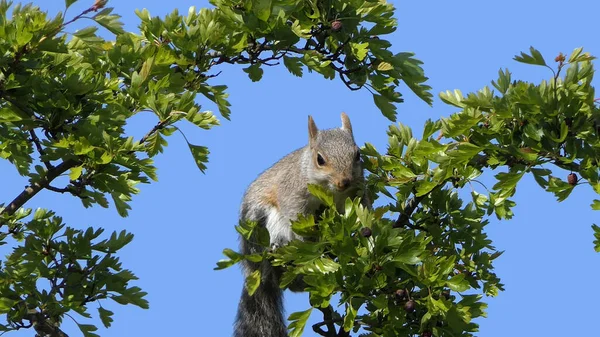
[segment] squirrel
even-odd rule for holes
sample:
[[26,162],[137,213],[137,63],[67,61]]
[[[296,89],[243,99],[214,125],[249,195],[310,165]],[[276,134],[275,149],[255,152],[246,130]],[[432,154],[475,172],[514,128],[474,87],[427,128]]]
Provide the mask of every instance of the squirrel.
[[[333,129],[319,130],[311,116],[308,117],[308,128],[309,140],[308,145],[290,153],[261,174],[250,185],[244,194],[240,214],[240,221],[256,221],[259,226],[265,226],[269,233],[271,247],[279,247],[293,240],[303,238],[293,232],[290,221],[296,219],[299,214],[306,215],[315,214],[321,205],[320,201],[309,193],[307,184],[318,184],[333,192],[337,209],[343,211],[345,198],[357,196],[360,190],[359,186],[364,182],[364,176],[359,148],[355,143],[350,120],[346,113],[341,113],[342,127]],[[288,337],[283,308],[283,291],[279,286],[280,271],[265,261],[257,263],[244,260],[242,266],[245,278],[256,270],[261,270],[261,283],[252,296],[243,288],[234,325],[234,337]],[[240,247],[243,254],[249,254],[261,252],[264,248],[242,238]],[[302,286],[289,286],[291,291],[303,291]],[[361,202],[366,206],[370,206],[364,195]]]

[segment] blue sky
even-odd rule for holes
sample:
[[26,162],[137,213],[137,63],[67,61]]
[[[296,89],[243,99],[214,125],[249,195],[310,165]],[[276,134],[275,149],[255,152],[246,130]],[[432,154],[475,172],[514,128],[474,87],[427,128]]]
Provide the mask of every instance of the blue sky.
[[[385,150],[388,121],[380,114],[367,91],[351,92],[339,81],[329,81],[312,74],[298,80],[281,67],[266,68],[262,82],[252,83],[238,67],[222,66],[223,73],[212,82],[229,85],[233,119],[210,131],[186,128],[187,137],[194,143],[208,146],[212,150],[207,174],[199,173],[182,138],[174,134],[165,154],[157,158],[159,183],[141,186],[142,193],[134,199],[129,218],[121,219],[114,209],[85,209],[70,196],[42,193],[25,206],[52,208],[73,227],[101,226],[111,230],[127,229],[135,234],[135,240],[120,254],[124,265],[141,278],[136,284],[149,293],[150,310],[105,303],[116,314],[112,329],[98,331],[103,336],[229,336],[242,284],[239,268],[212,271],[224,247],[237,248],[236,225],[239,205],[245,188],[258,174],[284,155],[307,143],[306,115],[311,114],[320,128],[338,127],[340,112],[345,111],[351,117],[357,143],[371,142],[381,151]],[[497,248],[507,252],[496,262],[496,271],[507,289],[496,298],[489,298],[488,319],[479,320],[481,337],[589,335],[597,330],[600,271],[600,255],[593,251],[591,226],[600,217],[588,207],[595,196],[588,186],[578,187],[567,201],[558,204],[552,195],[541,190],[530,177],[517,190],[514,220],[499,222],[494,219],[487,229]],[[391,39],[394,51],[414,51],[422,61],[435,95],[441,91],[458,88],[464,93],[489,85],[499,68],[509,67],[514,78],[535,81],[551,76],[545,68],[522,65],[512,60],[513,56],[533,45],[550,61],[560,52],[567,53],[580,46],[600,57],[597,18],[600,6],[595,0],[581,0],[575,5],[553,0],[512,1],[392,1],[397,7],[398,29]],[[147,8],[151,14],[162,16],[176,8],[185,14],[189,6],[208,6],[204,1],[113,1],[109,2],[123,18],[127,30],[137,31],[138,18],[134,14],[135,8]],[[398,106],[399,120],[415,129],[419,135],[424,120],[446,116],[455,110],[437,100],[431,108],[403,88],[406,102]],[[6,203],[19,193],[26,183],[7,162],[0,162],[2,176],[0,200]],[[128,130],[139,139],[153,124],[154,120],[140,115],[132,120]],[[308,309],[306,295],[286,294],[287,313]],[[63,0],[32,1],[53,14],[64,7]],[[71,17],[94,1],[81,0],[68,12]],[[67,318],[65,327],[71,336],[81,335]],[[13,333],[13,336],[32,336],[32,331]],[[201,100],[207,110],[215,108]],[[304,336],[314,336],[308,328]]]

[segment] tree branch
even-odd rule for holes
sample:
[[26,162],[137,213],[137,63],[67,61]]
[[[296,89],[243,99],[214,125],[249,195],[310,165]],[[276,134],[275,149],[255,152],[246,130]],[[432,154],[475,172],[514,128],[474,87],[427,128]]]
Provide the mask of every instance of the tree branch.
[[337,333],[336,337],[350,337],[350,332],[346,332],[344,329],[343,324],[339,327],[338,334]]
[[[44,177],[38,182],[36,182],[28,186],[12,201],[3,209],[0,211],[0,215],[6,214],[11,215],[13,214],[27,202],[43,189],[48,189],[55,192],[63,193],[67,192],[74,193],[67,188],[57,188],[49,185],[53,180],[64,173],[68,170],[78,165],[80,163],[73,159],[69,159],[56,166],[49,169]],[[169,118],[166,119],[159,122],[145,135],[140,139],[139,143],[142,144],[150,137],[159,130],[163,128],[168,123]],[[4,225],[2,222],[0,226]]]
[[[328,308],[317,308],[323,313],[324,321],[313,325],[313,331],[322,336],[329,337],[335,337],[336,335],[335,330],[335,326],[333,316],[333,312],[331,306],[326,307]],[[327,325],[327,331],[324,331],[321,327]]]
[[407,202],[403,212],[400,215],[394,224],[392,228],[398,228],[406,226],[412,229],[427,231],[427,229],[420,226],[411,225],[409,221],[412,214],[417,208],[423,199],[437,189],[445,185],[449,180],[444,180],[441,182],[428,192],[420,196],[416,196],[412,198]]
[[[13,214],[28,201],[39,192],[43,189],[48,187],[53,180],[71,168],[76,166],[78,162],[72,159],[68,159],[47,171],[46,175],[38,182],[36,182],[27,187],[11,202],[2,210],[0,211],[0,215],[4,214],[11,215]],[[1,227],[4,224],[0,224]]]
[[414,197],[408,201],[406,206],[403,211],[394,224],[392,228],[399,228],[404,226],[409,225],[409,221],[410,217],[427,194],[422,195]]
[[[139,144],[142,144],[146,142],[148,138],[161,129],[167,124],[170,118],[170,116],[163,120],[159,121],[154,127],[139,140]],[[131,153],[135,152],[136,151],[131,151]]]
[[43,312],[39,312],[35,310],[31,310],[25,317],[25,319],[31,322],[38,336],[61,337],[69,337],[66,333],[61,330],[56,323],[46,316]]

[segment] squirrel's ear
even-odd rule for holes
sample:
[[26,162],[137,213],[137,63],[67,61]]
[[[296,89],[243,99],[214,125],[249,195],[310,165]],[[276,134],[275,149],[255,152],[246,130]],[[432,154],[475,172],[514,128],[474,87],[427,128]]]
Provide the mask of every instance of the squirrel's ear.
[[343,111],[341,114],[342,125],[342,129],[345,130],[350,131],[351,134],[352,132],[352,126],[349,118]]
[[316,139],[318,131],[318,129],[312,117],[312,116],[309,115],[308,118],[308,124],[309,140],[311,143]]

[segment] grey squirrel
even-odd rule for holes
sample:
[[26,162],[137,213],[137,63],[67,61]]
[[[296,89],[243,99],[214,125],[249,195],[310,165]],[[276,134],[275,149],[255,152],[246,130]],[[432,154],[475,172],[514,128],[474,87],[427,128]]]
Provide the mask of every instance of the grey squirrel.
[[[285,245],[293,239],[303,239],[292,231],[290,220],[296,219],[299,214],[307,215],[315,213],[321,205],[320,201],[308,192],[307,184],[318,184],[333,192],[338,209],[343,210],[345,198],[356,196],[359,190],[358,186],[364,182],[364,176],[359,149],[355,143],[350,120],[346,114],[341,113],[342,127],[334,129],[319,130],[311,116],[308,117],[308,128],[309,140],[308,145],[289,154],[261,174],[248,188],[243,198],[240,214],[240,220],[256,221],[259,226],[265,226],[270,234],[270,244],[275,247]],[[287,330],[283,313],[283,292],[279,285],[280,272],[267,261],[259,263],[243,261],[243,269],[245,278],[259,268],[261,272],[261,281],[259,287],[252,296],[243,288],[234,327],[234,337],[287,337]],[[241,247],[242,254],[249,254],[260,252],[263,248],[242,238]],[[291,291],[302,291],[290,286]],[[363,195],[363,204],[368,203]]]

